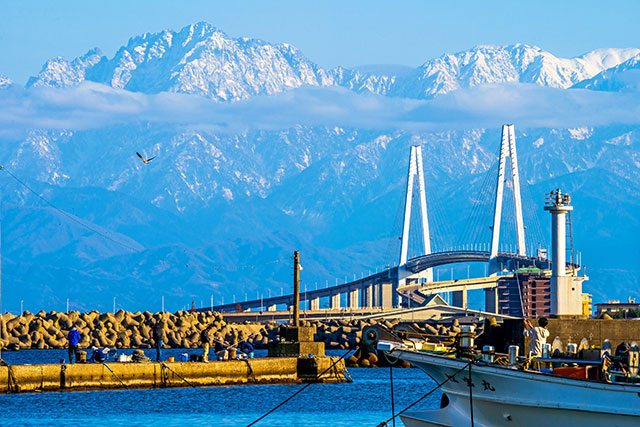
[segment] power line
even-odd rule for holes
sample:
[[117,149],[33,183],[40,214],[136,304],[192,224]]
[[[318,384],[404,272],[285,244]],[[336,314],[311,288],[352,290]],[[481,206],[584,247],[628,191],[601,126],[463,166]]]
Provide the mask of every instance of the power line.
[[[21,185],[36,196],[45,203],[58,212],[84,228],[91,231],[104,238],[125,248],[129,249],[134,252],[140,252],[140,250],[123,242],[116,240],[98,229],[87,224],[73,215],[63,210],[41,195],[21,179],[12,173],[5,167],[0,164],[0,170],[4,171],[12,178]],[[286,261],[288,259],[278,259],[261,263],[257,263],[233,266],[214,265],[206,266],[195,264],[187,264],[188,266],[206,269],[225,270],[234,270],[238,271],[242,270],[251,269],[262,266]]]
[[134,252],[140,252],[140,249],[134,247],[114,239],[111,237],[103,233],[99,230],[85,223],[76,217],[61,209],[38,193],[23,181],[8,170],[4,166],[0,165],[0,169],[6,172],[11,177],[36,196],[52,208],[84,228],[93,232],[103,237],[104,238],[113,242]]

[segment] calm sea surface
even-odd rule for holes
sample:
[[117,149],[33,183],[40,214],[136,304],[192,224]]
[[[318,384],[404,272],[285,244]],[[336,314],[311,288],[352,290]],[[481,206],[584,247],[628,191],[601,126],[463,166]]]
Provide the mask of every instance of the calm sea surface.
[[[87,426],[98,425],[102,427],[131,426],[246,426],[298,390],[303,385],[259,385],[222,387],[76,392],[0,395],[0,426]],[[260,422],[255,426],[376,426],[391,415],[391,401],[388,369],[350,368],[349,372],[355,382],[342,384],[313,384],[286,404]],[[394,369],[394,394],[396,411],[406,407],[434,386],[433,381],[418,369]],[[8,364],[41,363],[58,363],[67,357],[66,350],[23,350],[16,352],[3,352],[2,357]],[[414,408],[434,408],[439,406],[441,394],[437,391]],[[195,353],[194,349],[186,350],[172,349],[163,351],[163,357],[178,356],[184,352]],[[144,350],[149,357],[156,357],[153,350]],[[342,355],[343,351],[328,351],[332,355]],[[397,425],[402,425],[398,418]]]

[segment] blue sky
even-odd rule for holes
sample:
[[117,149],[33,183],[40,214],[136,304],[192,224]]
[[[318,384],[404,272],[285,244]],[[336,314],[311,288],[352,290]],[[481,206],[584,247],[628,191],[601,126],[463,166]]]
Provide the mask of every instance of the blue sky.
[[571,57],[599,47],[640,47],[640,33],[637,29],[637,19],[640,14],[640,0],[597,2],[565,0],[525,2],[501,1],[385,1],[381,0],[355,1],[209,1],[197,0],[182,2],[164,0],[148,1],[48,1],[4,2],[0,8],[0,73],[19,83],[24,83],[30,75],[36,74],[47,59],[57,56],[73,58],[94,47],[99,47],[109,57],[133,35],[165,29],[177,29],[197,21],[208,21],[234,37],[244,36],[260,38],[272,42],[287,42],[299,48],[312,60],[325,67],[340,65],[348,67],[373,64],[397,64],[416,66],[433,57],[466,49],[479,44],[509,44],[520,42],[537,45],[559,56]]

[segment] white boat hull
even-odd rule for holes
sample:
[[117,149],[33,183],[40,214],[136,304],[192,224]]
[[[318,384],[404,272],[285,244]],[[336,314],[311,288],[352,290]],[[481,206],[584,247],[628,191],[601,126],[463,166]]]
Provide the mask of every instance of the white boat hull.
[[[632,385],[612,384],[574,378],[522,371],[503,367],[472,364],[470,376],[468,368],[458,373],[441,388],[450,400],[446,408],[422,411],[411,411],[400,416],[407,427],[438,426],[449,426],[454,427],[471,425],[471,406],[473,406],[473,425],[490,427],[503,426],[545,427],[566,426],[640,426],[640,387]],[[395,349],[390,352],[392,356],[407,360],[425,372],[439,384],[467,365],[468,361],[412,351]],[[469,384],[472,385],[472,402],[470,398]]]

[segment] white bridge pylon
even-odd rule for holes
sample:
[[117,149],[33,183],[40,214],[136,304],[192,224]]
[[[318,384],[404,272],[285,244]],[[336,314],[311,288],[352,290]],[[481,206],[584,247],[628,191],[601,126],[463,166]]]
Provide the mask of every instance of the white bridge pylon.
[[412,275],[406,270],[406,266],[408,255],[409,233],[411,220],[412,202],[415,178],[417,178],[420,208],[423,248],[423,255],[431,254],[431,249],[428,219],[424,176],[422,154],[421,146],[411,146],[410,159],[408,171],[407,186],[404,215],[403,230],[401,240],[401,249],[398,272],[399,286],[404,286],[408,277],[414,278],[418,276],[425,279],[429,282],[433,282],[433,273],[431,267],[417,275]]
[[489,264],[489,270],[490,276],[495,276],[500,270],[500,266],[497,260],[499,246],[500,230],[504,192],[505,174],[505,166],[507,157],[509,157],[512,175],[517,241],[517,254],[521,256],[526,256],[525,238],[521,200],[517,154],[516,149],[514,125],[503,125],[502,130],[502,134],[496,196],[494,207],[494,216],[492,228],[492,234]]

